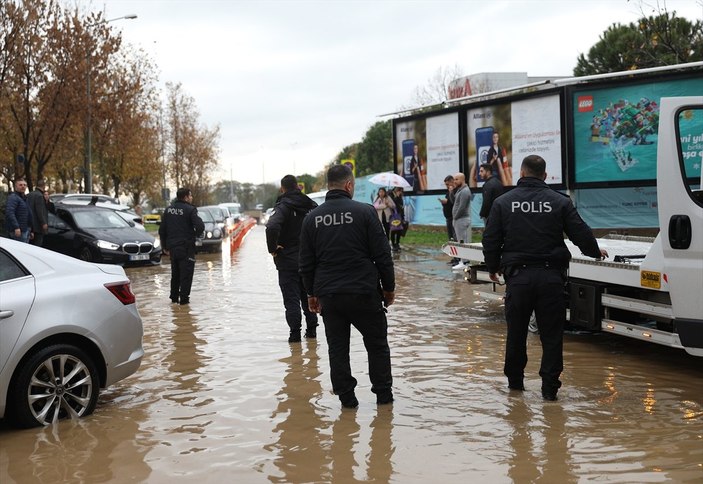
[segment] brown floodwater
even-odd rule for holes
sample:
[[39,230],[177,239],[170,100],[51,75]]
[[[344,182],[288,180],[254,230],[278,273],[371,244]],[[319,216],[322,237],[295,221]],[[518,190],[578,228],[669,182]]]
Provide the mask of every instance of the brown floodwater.
[[368,381],[366,356],[359,333],[353,332],[351,352],[360,405],[357,410],[343,410],[331,390],[324,330],[321,326],[318,339],[290,345],[274,266],[265,249],[264,227],[255,227],[235,254],[199,255],[190,307],[172,305],[168,299],[169,265],[128,269],[144,323],[145,356],[138,373],[103,392],[93,416],[38,429],[17,430],[0,421],[0,483],[195,482],[205,483],[394,482],[398,483],[457,482],[537,482],[560,483],[595,481],[614,483],[673,482],[703,482],[703,360],[679,351],[608,335],[567,333],[565,337],[565,369],[559,402],[542,401],[538,367],[541,352],[538,337],[530,334],[525,393],[508,393],[502,367],[505,328],[501,303],[476,300],[471,287],[454,274],[439,251],[403,252],[397,260],[397,298],[388,315],[396,401],[393,405],[377,406]]

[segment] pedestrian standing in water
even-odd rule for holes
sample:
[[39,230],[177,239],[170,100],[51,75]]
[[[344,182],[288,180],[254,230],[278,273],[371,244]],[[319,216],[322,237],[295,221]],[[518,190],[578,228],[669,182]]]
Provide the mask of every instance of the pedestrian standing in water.
[[324,203],[308,214],[303,223],[301,234],[300,271],[307,294],[310,309],[322,314],[328,346],[333,392],[338,396],[343,407],[354,408],[359,405],[354,391],[358,381],[352,375],[350,363],[350,334],[352,325],[361,333],[368,356],[371,391],[376,394],[377,405],[393,402],[390,352],[387,336],[386,307],[394,303],[395,283],[393,262],[389,245],[376,212],[371,206],[352,200],[355,181],[351,171],[346,165],[333,165],[327,172],[328,191]]
[[507,330],[504,370],[510,390],[524,391],[524,371],[527,361],[526,342],[530,317],[534,310],[542,347],[542,358],[539,373],[542,380],[541,394],[545,400],[555,401],[561,384],[559,378],[563,368],[563,330],[566,314],[564,291],[566,273],[571,255],[564,242],[564,233],[578,246],[585,255],[596,259],[607,258],[608,252],[600,249],[589,226],[581,219],[569,197],[553,190],[546,184],[546,163],[539,155],[531,155],[524,158],[520,170],[520,178],[515,188],[494,201],[483,236],[483,250],[485,261],[491,280],[498,283],[500,274],[504,276],[506,284],[505,311]]
[[295,175],[286,175],[281,179],[280,194],[275,204],[274,209],[266,225],[266,238],[268,251],[272,256],[278,272],[279,285],[283,299],[286,321],[289,327],[289,342],[300,342],[302,322],[301,309],[305,317],[306,323],[305,338],[317,338],[316,329],[318,325],[317,315],[308,308],[307,298],[298,269],[300,232],[304,218],[317,204],[299,190]]
[[189,188],[178,188],[177,193],[177,199],[165,210],[159,229],[159,234],[164,254],[169,255],[171,259],[171,270],[170,297],[171,301],[176,304],[186,305],[190,302],[189,298],[191,289],[195,266],[196,238],[202,235],[204,228],[204,223],[197,213],[197,208],[192,205],[193,197]]

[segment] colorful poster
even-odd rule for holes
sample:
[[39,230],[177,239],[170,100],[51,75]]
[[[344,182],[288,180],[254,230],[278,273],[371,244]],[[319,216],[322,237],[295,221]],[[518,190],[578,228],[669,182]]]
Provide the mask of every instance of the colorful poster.
[[481,187],[484,182],[479,173],[480,164],[487,163],[491,165],[494,176],[499,177],[505,187],[513,185],[518,181],[520,162],[528,154],[537,154],[543,157],[547,163],[548,184],[561,184],[563,180],[562,172],[560,106],[558,94],[513,102],[467,110],[467,143],[469,167],[468,184],[472,187]]
[[656,176],[657,136],[659,117],[659,105],[661,97],[700,95],[703,91],[703,78],[669,81],[659,81],[634,85],[598,89],[594,88],[574,92],[571,102],[573,106],[574,170],[576,183],[596,183],[626,181],[654,181]]

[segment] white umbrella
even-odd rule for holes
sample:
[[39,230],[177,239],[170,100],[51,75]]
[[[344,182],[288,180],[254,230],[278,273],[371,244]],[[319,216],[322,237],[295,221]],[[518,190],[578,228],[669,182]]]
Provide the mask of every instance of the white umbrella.
[[411,186],[406,179],[401,176],[394,173],[387,172],[383,173],[380,173],[373,176],[368,180],[372,184],[391,187],[399,187],[408,188]]

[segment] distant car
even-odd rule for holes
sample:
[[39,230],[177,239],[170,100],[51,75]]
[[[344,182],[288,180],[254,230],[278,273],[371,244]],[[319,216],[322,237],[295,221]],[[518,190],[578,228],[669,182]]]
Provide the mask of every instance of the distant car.
[[62,418],[88,416],[95,409],[99,391],[131,375],[139,368],[144,352],[142,346],[143,326],[128,279],[122,267],[87,263],[28,244],[0,237],[0,416],[9,424],[20,427],[47,425]]
[[221,251],[223,235],[222,229],[219,227],[210,210],[200,207],[198,207],[198,216],[203,220],[205,227],[201,245],[196,247],[197,251],[217,252]]
[[239,221],[243,218],[241,211],[241,204],[237,203],[222,203],[218,205],[226,209],[227,209],[234,222],[235,223]]
[[233,228],[234,224],[234,219],[230,216],[229,211],[225,208],[218,205],[212,205],[208,206],[199,207],[198,210],[208,210],[213,216],[218,225],[223,231],[223,235],[224,237],[228,236],[231,232]]
[[113,210],[91,205],[78,205],[57,203],[53,212],[49,213],[48,232],[44,237],[43,247],[87,261],[126,265],[133,264],[160,264],[162,251],[159,240],[148,233],[132,226]]
[[261,218],[260,223],[264,225],[267,223],[271,215],[273,214],[274,208],[268,208],[264,213],[263,211]]
[[161,219],[164,209],[152,209],[151,213],[143,215],[143,220],[144,224],[151,223],[159,224],[161,223]]

